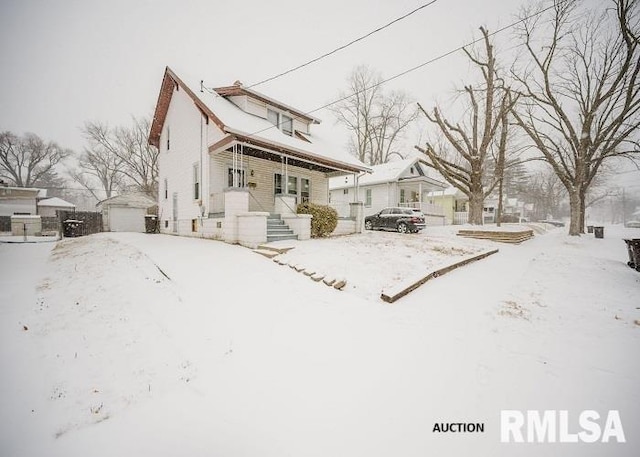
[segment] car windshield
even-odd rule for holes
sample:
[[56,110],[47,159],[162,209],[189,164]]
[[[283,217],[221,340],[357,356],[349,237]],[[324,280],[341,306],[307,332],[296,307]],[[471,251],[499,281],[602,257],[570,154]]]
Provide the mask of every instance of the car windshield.
[[402,209],[401,212],[402,214],[413,215],[413,212],[415,212],[411,209]]

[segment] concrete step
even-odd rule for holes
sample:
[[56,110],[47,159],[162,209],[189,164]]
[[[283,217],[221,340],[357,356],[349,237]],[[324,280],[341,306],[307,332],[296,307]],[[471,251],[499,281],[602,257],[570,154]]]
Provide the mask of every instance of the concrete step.
[[269,234],[268,232],[267,237],[267,242],[279,241],[286,240],[297,240],[298,236],[292,233],[290,234]]
[[257,247],[258,250],[275,252],[277,254],[282,254],[294,249],[294,246],[272,245],[266,244],[262,244],[258,246]]
[[279,255],[280,253],[274,250],[266,249],[264,249],[259,246],[258,248],[252,251],[256,253],[266,257],[270,259]]

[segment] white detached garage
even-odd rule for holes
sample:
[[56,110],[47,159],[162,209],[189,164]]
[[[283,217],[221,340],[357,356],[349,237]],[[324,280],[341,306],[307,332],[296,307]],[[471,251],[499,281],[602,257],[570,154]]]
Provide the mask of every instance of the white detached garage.
[[98,209],[102,214],[104,231],[121,232],[145,232],[145,217],[148,209],[156,205],[156,201],[144,194],[131,194],[123,194],[103,200],[96,205]]

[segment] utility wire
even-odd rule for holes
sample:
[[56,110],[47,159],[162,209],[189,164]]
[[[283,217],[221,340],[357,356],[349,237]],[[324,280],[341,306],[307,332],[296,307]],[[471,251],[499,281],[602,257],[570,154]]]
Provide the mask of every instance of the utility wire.
[[[442,54],[436,57],[401,72],[395,75],[345,96],[309,111],[302,113],[308,115],[316,112],[341,102],[361,93],[379,86],[408,74],[460,51],[467,47],[484,40],[483,36]],[[550,6],[530,15],[516,21],[495,31],[488,34],[488,38],[516,26],[521,23],[527,20],[535,17],[551,9],[555,8],[555,4]],[[278,126],[274,125],[254,132],[248,136],[252,136],[277,127]]]
[[432,0],[407,13],[404,15],[397,18],[386,24],[375,29],[370,32],[332,50],[315,58],[290,69],[245,87],[247,88],[251,88],[276,79],[305,67],[318,61],[334,54],[385,29],[396,23],[401,21],[427,7],[432,5],[439,0]]

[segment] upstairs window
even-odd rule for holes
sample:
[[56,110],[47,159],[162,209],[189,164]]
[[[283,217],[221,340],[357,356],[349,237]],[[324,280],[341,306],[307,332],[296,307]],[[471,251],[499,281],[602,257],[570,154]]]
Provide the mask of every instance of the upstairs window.
[[292,136],[293,132],[293,120],[290,116],[282,115],[281,118],[281,130],[287,135]]
[[290,136],[294,135],[293,134],[293,118],[274,110],[267,108],[267,120],[272,124],[277,127],[284,133]]
[[267,120],[271,123],[276,126],[278,126],[279,122],[279,113],[273,110],[269,109],[267,109]]

